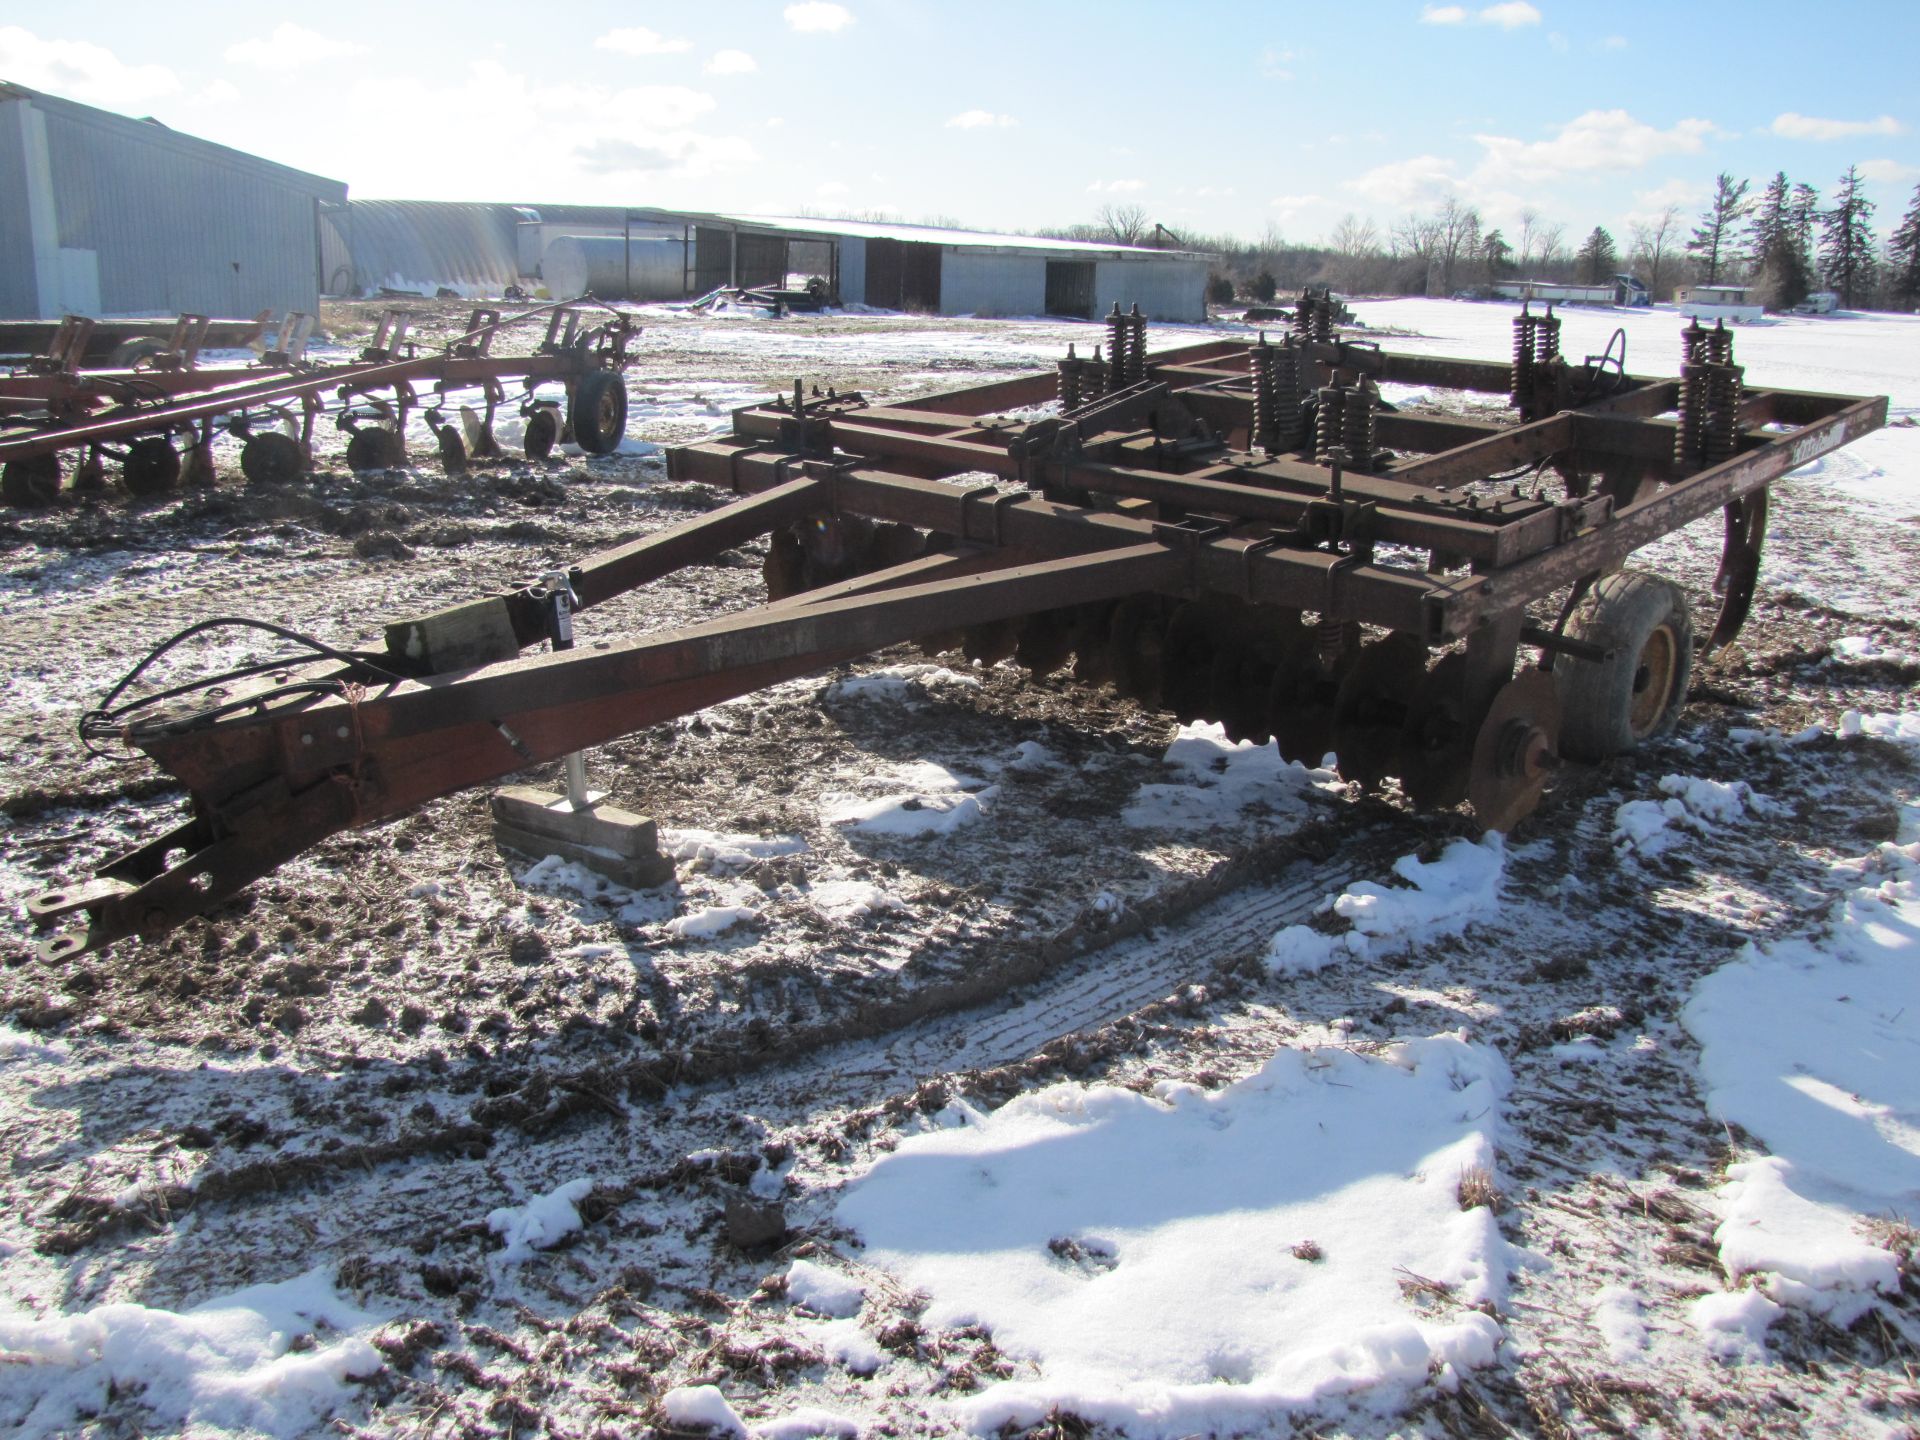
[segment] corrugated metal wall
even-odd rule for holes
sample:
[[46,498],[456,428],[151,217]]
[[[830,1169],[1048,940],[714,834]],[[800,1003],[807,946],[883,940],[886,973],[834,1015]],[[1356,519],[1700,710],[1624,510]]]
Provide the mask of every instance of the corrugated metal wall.
[[1116,302],[1126,311],[1137,303],[1145,317],[1156,321],[1202,322],[1206,321],[1205,290],[1208,266],[1205,261],[1169,258],[1162,260],[1101,260],[1096,267],[1094,318],[1105,315]]
[[20,101],[0,102],[0,318],[38,318],[38,297],[27,199],[21,121],[26,104]]
[[[33,92],[16,92],[4,109],[31,107],[42,117],[59,246],[98,269],[98,309],[105,314],[168,314],[186,311],[245,317],[263,310],[316,309],[319,291],[318,204],[323,199],[345,201],[344,185],[171,131],[153,122],[137,121]],[[16,163],[22,154],[18,117],[8,136]],[[0,210],[19,208],[8,204],[7,175],[0,168]]]
[[351,260],[351,286],[345,286],[329,245],[329,293],[371,292],[383,286],[432,292],[443,286],[476,296],[497,294],[520,279],[516,216],[508,205],[392,200],[355,200],[348,204],[343,216],[330,217]]
[[941,313],[949,315],[973,314],[981,317],[1038,316],[1045,312],[1046,256],[1039,255],[980,254],[949,250],[943,256],[941,295]]

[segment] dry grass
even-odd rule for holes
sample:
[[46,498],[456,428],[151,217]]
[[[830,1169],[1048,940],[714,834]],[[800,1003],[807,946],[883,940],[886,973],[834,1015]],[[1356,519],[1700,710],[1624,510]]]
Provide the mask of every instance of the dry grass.
[[1483,1206],[1497,1214],[1505,1208],[1505,1197],[1497,1187],[1490,1169],[1484,1166],[1471,1166],[1462,1172],[1457,1183],[1456,1196],[1462,1212]]

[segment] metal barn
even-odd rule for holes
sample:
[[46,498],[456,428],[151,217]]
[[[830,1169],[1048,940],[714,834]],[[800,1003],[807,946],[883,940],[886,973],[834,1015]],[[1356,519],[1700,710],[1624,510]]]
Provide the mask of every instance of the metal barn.
[[157,121],[130,119],[0,80],[0,318],[53,318],[65,313],[123,316],[178,314],[252,315],[266,309],[315,311],[322,286],[320,244],[322,208],[345,204],[347,185],[174,131]]

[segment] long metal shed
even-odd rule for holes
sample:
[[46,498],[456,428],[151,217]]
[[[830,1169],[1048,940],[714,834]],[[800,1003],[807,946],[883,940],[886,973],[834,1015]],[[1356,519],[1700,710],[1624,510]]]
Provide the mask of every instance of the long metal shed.
[[1160,321],[1203,321],[1210,254],[915,225],[799,217],[634,210],[633,218],[653,226],[684,225],[691,240],[696,291],[727,283],[760,284],[784,275],[790,246],[826,247],[836,290],[844,301],[948,315],[1017,316],[1041,314],[1093,318],[1117,304]]
[[321,210],[346,204],[347,185],[172,130],[156,120],[125,117],[0,80],[0,318],[52,318],[64,313],[128,316],[173,314],[250,315],[265,309],[315,311],[321,287]]

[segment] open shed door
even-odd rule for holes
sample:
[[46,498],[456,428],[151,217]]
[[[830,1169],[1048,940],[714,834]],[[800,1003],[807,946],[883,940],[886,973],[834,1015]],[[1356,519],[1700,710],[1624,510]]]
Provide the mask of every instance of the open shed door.
[[1045,288],[1045,311],[1046,315],[1089,319],[1093,319],[1095,268],[1093,261],[1048,261],[1046,265]]
[[876,238],[867,242],[866,303],[884,308],[939,313],[941,306],[941,247],[931,244]]

